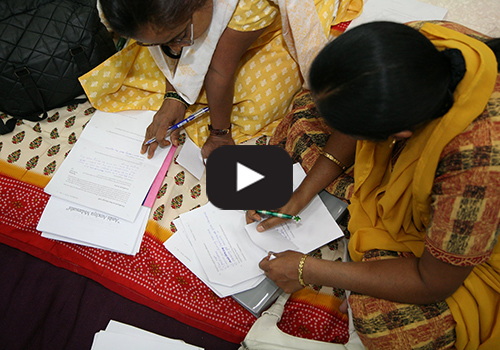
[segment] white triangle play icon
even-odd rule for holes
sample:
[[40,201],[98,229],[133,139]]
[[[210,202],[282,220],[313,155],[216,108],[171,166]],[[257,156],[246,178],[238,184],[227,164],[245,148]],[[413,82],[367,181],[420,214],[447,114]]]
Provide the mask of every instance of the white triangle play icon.
[[236,175],[237,179],[237,192],[261,180],[265,177],[259,173],[245,166],[238,162],[237,163]]

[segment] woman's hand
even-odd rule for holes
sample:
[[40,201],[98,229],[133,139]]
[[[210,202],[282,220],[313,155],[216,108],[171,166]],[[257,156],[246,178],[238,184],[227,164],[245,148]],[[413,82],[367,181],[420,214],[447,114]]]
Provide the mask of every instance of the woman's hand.
[[229,134],[218,136],[214,135],[210,135],[209,137],[203,146],[201,151],[202,155],[203,160],[204,159],[208,158],[208,157],[212,151],[221,146],[226,145],[235,145],[235,143],[233,139],[232,138],[230,133],[227,133]]
[[[292,196],[288,202],[282,207],[277,210],[278,212],[294,216],[300,213],[300,212],[310,201],[309,197],[305,198],[301,196],[302,192],[294,192]],[[260,222],[257,226],[257,231],[262,232],[282,223],[288,220],[284,219],[275,217],[270,217]],[[263,218],[254,210],[248,210],[246,213],[246,222],[250,223],[254,221],[259,221]]]
[[[292,293],[301,289],[302,287],[298,279],[298,266],[303,254],[298,252],[288,250],[284,252],[270,254],[259,262],[259,266],[272,281],[286,293]],[[276,258],[271,259],[272,255]]]
[[[141,149],[141,154],[145,154],[147,151],[148,158],[152,158],[157,147],[165,147],[171,144],[165,138],[168,128],[176,123],[181,121],[184,117],[186,108],[184,104],[178,101],[171,99],[165,99],[161,107],[155,115],[152,122],[146,130],[145,141]],[[174,145],[179,146],[179,128],[171,133],[171,140]],[[157,140],[149,145],[144,144],[153,137]]]

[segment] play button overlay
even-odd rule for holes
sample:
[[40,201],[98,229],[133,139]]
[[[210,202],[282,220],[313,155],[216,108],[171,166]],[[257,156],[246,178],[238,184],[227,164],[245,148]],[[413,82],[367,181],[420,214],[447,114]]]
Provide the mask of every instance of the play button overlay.
[[240,163],[237,163],[236,180],[237,178],[237,191],[239,191],[265,178],[265,176],[260,174],[245,166]]
[[257,146],[240,145],[236,146],[223,146],[216,149],[211,153],[206,162],[207,196],[211,203],[220,208],[234,210],[263,209],[270,210],[279,208],[288,202],[292,194],[293,189],[292,166],[292,160],[285,150],[276,146]]

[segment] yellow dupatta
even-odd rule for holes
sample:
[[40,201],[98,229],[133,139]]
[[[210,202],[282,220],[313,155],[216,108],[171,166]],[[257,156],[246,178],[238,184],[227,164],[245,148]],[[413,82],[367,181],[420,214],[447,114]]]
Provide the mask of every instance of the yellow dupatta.
[[[445,146],[483,112],[493,90],[497,75],[496,60],[491,50],[483,43],[450,29],[427,23],[421,28],[421,32],[429,38],[438,49],[455,48],[462,52],[466,61],[467,72],[454,93],[455,103],[446,115],[429,123],[426,127],[416,132],[408,141],[392,171],[390,160],[392,151],[389,141],[378,143],[358,141],[354,174],[355,186],[349,209],[351,216],[348,230],[352,233],[349,245],[349,251],[354,261],[361,261],[364,252],[375,249],[381,249],[404,252],[411,252],[419,257],[423,253],[426,228],[430,221],[431,191],[440,155]],[[489,325],[496,326],[497,337],[500,333],[500,325],[493,324],[496,316],[500,290],[500,245],[497,245],[488,263],[477,266],[465,282],[447,301],[457,323],[457,349],[476,349],[491,337]],[[478,306],[478,299],[485,303]]]

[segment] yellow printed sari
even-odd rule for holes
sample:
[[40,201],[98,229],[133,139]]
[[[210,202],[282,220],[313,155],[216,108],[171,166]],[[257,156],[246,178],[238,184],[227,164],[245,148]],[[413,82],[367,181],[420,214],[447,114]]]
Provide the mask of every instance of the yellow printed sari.
[[[427,236],[433,217],[441,208],[433,207],[432,198],[433,183],[442,151],[456,136],[461,134],[485,109],[494,89],[497,76],[496,60],[489,48],[479,41],[450,29],[427,23],[421,28],[421,32],[429,38],[438,49],[455,48],[462,52],[466,61],[467,72],[454,93],[455,103],[445,116],[431,122],[409,139],[393,168],[391,164],[391,140],[381,143],[360,141],[357,148],[354,174],[355,188],[349,209],[351,216],[349,230],[352,234],[349,245],[349,251],[354,261],[361,261],[366,253],[373,250],[383,250],[413,254],[419,258],[425,248],[434,249]],[[500,337],[500,245],[495,242],[488,243],[493,247],[487,260],[477,265],[461,287],[446,301],[456,322],[456,349],[491,349],[498,344]],[[440,252],[431,251],[433,255],[439,257]],[[495,94],[499,94],[497,85]]]

